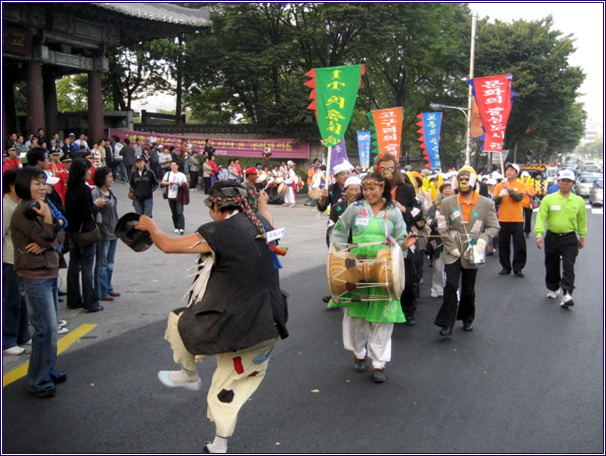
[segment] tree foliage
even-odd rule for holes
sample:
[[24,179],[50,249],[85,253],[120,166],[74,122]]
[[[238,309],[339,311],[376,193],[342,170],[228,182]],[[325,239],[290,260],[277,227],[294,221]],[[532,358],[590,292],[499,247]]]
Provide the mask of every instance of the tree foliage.
[[[319,140],[318,128],[305,131],[300,126],[316,124],[312,111],[308,110],[310,89],[304,86],[309,69],[363,63],[366,69],[361,85],[355,110],[346,137],[348,149],[356,149],[355,131],[370,126],[365,114],[372,110],[400,106],[404,107],[403,151],[419,156],[416,114],[428,111],[430,102],[467,107],[470,32],[471,17],[467,4],[447,3],[209,3],[213,26],[172,39],[160,40],[121,49],[111,58],[107,89],[118,109],[128,109],[133,100],[153,91],[182,94],[183,106],[191,107],[193,119],[209,123],[251,123],[280,135]],[[574,50],[572,37],[554,31],[551,16],[540,21],[507,23],[480,21],[477,30],[475,72],[477,76],[512,73],[514,91],[518,93],[507,129],[506,148],[530,149],[540,156],[573,148],[582,135],[585,113],[576,100],[584,76],[580,68],[568,66],[568,57]],[[448,166],[461,164],[465,142],[466,122],[461,112],[444,111],[441,147],[442,163]],[[198,7],[202,5],[186,3],[181,6]],[[177,110],[182,111],[178,94]]]
[[56,81],[57,99],[58,112],[71,112],[86,111],[88,108],[88,76],[85,74],[79,74],[64,76]]
[[505,149],[531,150],[533,160],[550,156],[554,151],[571,150],[583,135],[586,114],[576,100],[585,76],[579,67],[568,66],[568,58],[575,51],[572,36],[562,36],[561,32],[553,29],[552,19],[550,15],[542,20],[529,22],[519,20],[511,23],[504,23],[497,21],[492,25],[482,21],[478,26],[478,35],[476,67],[476,75],[513,74],[513,89],[516,93],[507,129]]

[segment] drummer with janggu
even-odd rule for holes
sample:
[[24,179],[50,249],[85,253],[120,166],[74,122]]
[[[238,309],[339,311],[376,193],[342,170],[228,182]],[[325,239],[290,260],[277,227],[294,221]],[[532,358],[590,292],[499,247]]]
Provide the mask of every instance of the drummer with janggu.
[[[344,316],[342,325],[344,348],[353,352],[355,372],[361,373],[366,371],[368,358],[371,360],[372,380],[377,384],[385,381],[385,364],[391,360],[391,337],[395,323],[402,323],[406,321],[399,299],[404,286],[404,259],[409,247],[416,242],[416,234],[408,233],[400,212],[393,204],[390,181],[376,172],[366,176],[362,183],[363,199],[350,205],[336,223],[331,236],[327,271],[334,307],[344,307]],[[341,272],[332,270],[335,263]]]

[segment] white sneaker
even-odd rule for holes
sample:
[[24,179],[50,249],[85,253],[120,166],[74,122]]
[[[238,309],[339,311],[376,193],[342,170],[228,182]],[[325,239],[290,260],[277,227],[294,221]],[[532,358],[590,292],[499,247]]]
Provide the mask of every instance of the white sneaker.
[[179,232],[180,235],[184,235],[184,230],[182,229],[180,229]]
[[215,436],[214,442],[207,442],[204,449],[204,453],[217,454],[222,454],[227,453],[227,443],[228,439],[223,437]]
[[571,295],[567,293],[563,296],[561,303],[561,307],[564,308],[568,308],[574,306],[574,302]]
[[548,298],[552,299],[556,299],[558,295],[559,291],[560,290],[553,291],[549,290],[547,295],[545,296]]
[[17,346],[14,346],[7,349],[3,350],[3,354],[8,355],[20,355],[24,353],[25,351],[25,349],[21,347]]
[[64,327],[59,327],[58,330],[58,334],[64,334],[68,332],[69,330],[68,328]]
[[63,320],[59,320],[57,324],[58,327],[60,328],[67,325],[67,321]]
[[197,374],[191,375],[183,369],[179,371],[162,371],[158,372],[158,379],[166,386],[172,388],[184,388],[193,391],[200,391],[202,388],[202,384],[201,380]]
[[175,229],[174,232],[175,233],[179,233],[179,229]]

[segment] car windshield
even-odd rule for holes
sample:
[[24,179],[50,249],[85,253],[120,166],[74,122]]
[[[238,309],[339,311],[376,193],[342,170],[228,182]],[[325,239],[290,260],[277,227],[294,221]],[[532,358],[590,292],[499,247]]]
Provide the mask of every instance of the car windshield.
[[580,182],[583,183],[593,183],[600,177],[598,176],[585,176],[583,177],[582,177]]
[[594,183],[594,188],[598,188],[603,189],[603,179],[597,179]]

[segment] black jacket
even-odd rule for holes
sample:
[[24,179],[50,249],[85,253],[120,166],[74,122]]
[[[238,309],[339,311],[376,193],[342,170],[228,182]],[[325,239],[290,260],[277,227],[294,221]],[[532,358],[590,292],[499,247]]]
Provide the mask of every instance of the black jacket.
[[143,175],[137,170],[132,173],[129,183],[130,188],[133,192],[136,200],[143,201],[153,197],[153,193],[157,188],[159,184],[154,173],[150,170],[144,170]]

